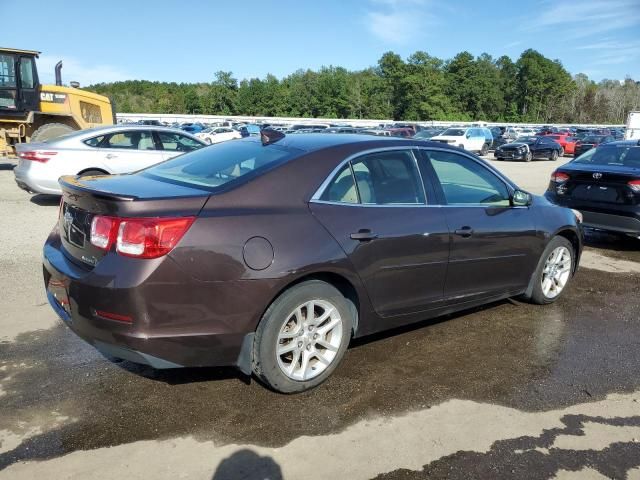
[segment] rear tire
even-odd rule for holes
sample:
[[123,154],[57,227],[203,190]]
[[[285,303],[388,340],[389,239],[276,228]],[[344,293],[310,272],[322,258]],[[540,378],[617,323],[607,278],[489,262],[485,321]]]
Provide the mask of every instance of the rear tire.
[[75,129],[65,124],[57,123],[49,123],[41,126],[34,131],[30,138],[30,142],[41,142],[55,138],[75,131]]
[[336,288],[329,284],[318,280],[311,280],[293,286],[280,295],[268,308],[259,324],[254,337],[252,369],[257,378],[273,390],[283,393],[292,393],[306,391],[319,385],[331,375],[341,361],[348,346],[354,322],[352,310],[347,300]]
[[550,161],[557,161],[558,157],[558,152],[559,151],[553,150],[549,158]]
[[484,144],[481,149],[480,151],[480,155],[482,156],[486,156],[489,151],[489,148],[487,144]]
[[561,236],[555,236],[548,244],[541,257],[533,278],[533,288],[529,302],[540,305],[549,304],[555,302],[566,288],[572,279],[574,262],[575,262],[575,252],[573,246],[569,240]]
[[526,153],[524,158],[525,162],[531,162],[532,158],[532,154],[530,151]]
[[562,147],[561,147],[558,155],[559,157],[563,157],[565,154],[564,148]]

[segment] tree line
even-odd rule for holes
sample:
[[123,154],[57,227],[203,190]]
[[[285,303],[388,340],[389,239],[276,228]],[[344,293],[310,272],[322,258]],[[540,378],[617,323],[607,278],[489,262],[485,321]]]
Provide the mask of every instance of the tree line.
[[495,59],[486,53],[476,57],[463,51],[450,60],[442,60],[419,50],[405,59],[393,52],[384,53],[375,67],[352,71],[336,66],[323,67],[318,70],[299,70],[281,79],[270,74],[263,78],[237,80],[231,72],[218,71],[210,83],[176,83],[135,80],[91,85],[88,89],[110,97],[115,101],[117,111],[123,113],[156,113],[382,119],[414,121],[442,120],[449,121],[481,120],[502,122],[619,124],[625,122],[628,111],[640,109],[640,83],[631,79],[593,81],[583,74],[571,75],[558,60],[552,60],[529,48],[514,63],[508,55]]

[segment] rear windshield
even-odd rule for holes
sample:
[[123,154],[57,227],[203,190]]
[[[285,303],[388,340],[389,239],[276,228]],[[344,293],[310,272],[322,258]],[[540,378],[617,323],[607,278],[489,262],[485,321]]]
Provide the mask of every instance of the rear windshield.
[[594,143],[598,143],[603,140],[604,136],[596,136],[592,135],[584,138],[583,143],[589,143],[593,142]]
[[256,140],[237,140],[220,143],[185,154],[142,171],[142,174],[151,176],[174,183],[192,186],[216,188],[244,177],[255,176],[301,153],[298,149],[286,148],[275,145],[263,146],[261,142]]
[[582,164],[601,165],[624,166],[637,169],[640,168],[640,147],[634,146],[602,146],[600,147],[591,149],[574,160],[573,163]]
[[465,130],[462,129],[450,128],[446,130],[440,135],[445,136],[461,136],[465,134]]

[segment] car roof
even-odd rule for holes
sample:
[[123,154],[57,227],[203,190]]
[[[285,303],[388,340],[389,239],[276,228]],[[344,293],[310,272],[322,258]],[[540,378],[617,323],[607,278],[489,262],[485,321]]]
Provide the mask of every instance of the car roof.
[[639,147],[640,145],[640,140],[635,140],[631,139],[633,140],[622,140],[605,143],[600,146],[602,147],[620,146]]

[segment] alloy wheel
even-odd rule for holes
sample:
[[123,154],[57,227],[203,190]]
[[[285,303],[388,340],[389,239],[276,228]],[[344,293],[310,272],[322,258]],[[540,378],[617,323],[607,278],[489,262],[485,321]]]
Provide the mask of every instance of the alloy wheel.
[[294,309],[285,320],[278,335],[276,355],[279,367],[286,376],[296,381],[307,381],[319,375],[331,365],[337,354],[342,342],[342,335],[343,323],[339,312],[335,305],[325,300],[316,299],[307,302]]
[[542,273],[541,284],[543,294],[550,299],[557,297],[562,292],[568,281],[571,273],[572,261],[572,255],[568,248],[564,246],[559,246],[553,250],[546,260]]

